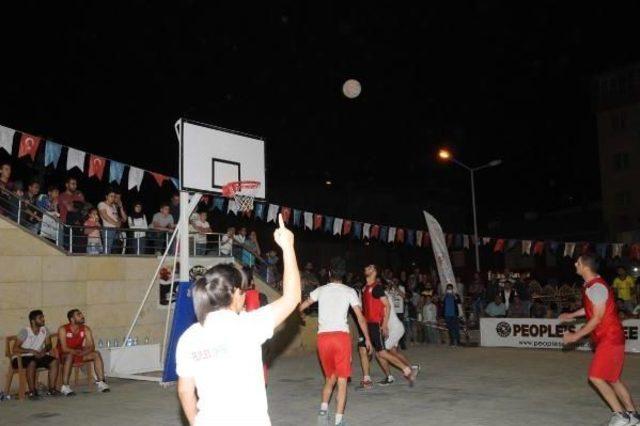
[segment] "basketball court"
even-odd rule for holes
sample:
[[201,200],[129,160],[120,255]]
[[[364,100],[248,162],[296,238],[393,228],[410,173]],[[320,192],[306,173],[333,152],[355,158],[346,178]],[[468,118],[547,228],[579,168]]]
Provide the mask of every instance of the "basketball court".
[[[412,389],[400,382],[385,388],[377,387],[366,393],[356,392],[351,384],[347,406],[348,425],[369,426],[391,424],[406,426],[430,426],[453,425],[459,426],[538,425],[603,425],[608,421],[609,410],[586,383],[586,370],[591,357],[590,353],[489,348],[474,348],[452,349],[441,347],[415,347],[408,352],[411,358],[421,363],[423,367],[416,386]],[[156,425],[181,425],[180,410],[175,387],[165,389],[154,383],[128,380],[113,380],[111,394],[84,393],[84,387],[78,387],[78,396],[71,398],[49,398],[34,402],[7,401],[0,404],[3,420],[5,424],[30,424],[67,425],[74,424],[111,425],[117,424]],[[268,391],[269,409],[273,425],[293,426],[315,424],[322,378],[315,354],[297,357],[280,358],[271,370],[271,379]],[[636,395],[640,392],[640,355],[628,355],[623,377]],[[354,377],[359,378],[359,362],[353,359]],[[376,366],[372,372],[380,379],[379,371]]]

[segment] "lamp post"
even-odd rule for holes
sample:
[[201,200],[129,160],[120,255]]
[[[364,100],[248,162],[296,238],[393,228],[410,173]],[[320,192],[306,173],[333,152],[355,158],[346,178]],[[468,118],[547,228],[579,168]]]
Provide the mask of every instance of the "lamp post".
[[501,164],[503,160],[497,159],[489,162],[489,163],[476,167],[470,167],[453,157],[450,151],[446,149],[439,149],[438,156],[441,160],[450,161],[462,167],[470,172],[472,203],[473,218],[475,245],[475,251],[476,271],[480,273],[479,244],[477,225],[476,201],[475,198],[475,185],[474,176],[475,172],[483,169],[497,166]]

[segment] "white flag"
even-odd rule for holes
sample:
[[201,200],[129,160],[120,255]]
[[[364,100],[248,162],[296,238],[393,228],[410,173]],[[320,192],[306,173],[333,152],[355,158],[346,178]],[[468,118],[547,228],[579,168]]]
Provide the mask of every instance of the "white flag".
[[422,245],[423,231],[420,230],[416,230],[416,245],[417,247],[421,247]]
[[612,258],[618,258],[622,257],[622,251],[624,244],[622,243],[616,243],[612,244]]
[[363,238],[367,238],[368,239],[370,238],[370,234],[371,224],[367,223],[364,223],[363,226]]
[[464,236],[463,234],[463,246],[465,249],[469,249],[470,247],[470,241],[469,236],[465,234]]
[[334,219],[333,228],[333,235],[342,235],[343,218],[336,218]]
[[388,239],[387,241],[391,243],[395,241],[396,232],[396,228],[394,227],[389,227],[388,234]]
[[269,206],[267,216],[267,222],[277,222],[278,216],[279,206],[274,204],[269,204]]
[[228,201],[227,209],[227,213],[231,213],[235,215],[237,215],[238,211],[239,210],[236,202],[235,199],[231,198]]
[[15,130],[5,127],[0,125],[0,147],[7,151],[8,154],[12,155],[13,140],[14,138]]
[[567,242],[566,244],[565,242],[564,256],[567,257],[573,257],[573,256],[575,249],[576,243],[571,242]]
[[304,212],[304,228],[307,229],[312,230],[313,228],[313,213],[311,212]]
[[67,157],[67,170],[71,170],[72,168],[77,167],[82,171],[84,171],[84,162],[86,154],[85,152],[71,148],[68,148]]
[[484,237],[482,238],[483,244],[484,245],[486,245],[490,243],[491,242],[491,238],[489,237]]
[[144,174],[144,170],[135,167],[129,166],[128,183],[128,189],[130,190],[134,188],[140,189],[140,186],[142,182]]
[[425,211],[423,211],[431,240],[440,281],[441,290],[441,294],[445,294],[447,284],[452,284],[457,292],[457,285],[451,264],[445,238],[440,225],[434,217]]
[[522,243],[522,254],[527,254],[528,256],[531,252],[532,241],[530,240],[523,240]]

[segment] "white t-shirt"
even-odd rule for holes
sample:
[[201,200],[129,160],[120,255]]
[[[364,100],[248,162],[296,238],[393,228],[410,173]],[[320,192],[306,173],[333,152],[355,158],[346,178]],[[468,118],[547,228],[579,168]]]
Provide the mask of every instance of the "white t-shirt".
[[[41,351],[44,347],[47,336],[50,334],[47,328],[43,326],[39,330],[37,336],[30,327],[23,328],[18,334],[18,338],[23,342],[21,346],[24,349],[28,349],[37,351]],[[33,356],[32,354],[28,353],[24,353],[19,356]],[[11,357],[16,359],[16,356]]]
[[226,234],[221,237],[220,253],[224,255],[230,255],[232,250],[233,244],[233,238],[232,238],[227,234]]
[[424,305],[422,310],[423,318],[423,322],[428,322],[432,323],[437,321],[437,308],[435,304],[431,303]]
[[181,377],[194,378],[198,394],[196,425],[270,425],[262,360],[262,343],[272,337],[275,324],[274,314],[270,305],[257,310],[238,314],[226,309],[215,311],[208,314],[203,326],[197,323],[188,328],[179,339],[176,352],[176,360],[177,374]]
[[394,309],[397,314],[404,314],[404,300],[401,294],[405,292],[405,287],[401,285],[397,285],[400,291],[392,288],[388,293],[390,300],[393,304]]
[[[195,227],[204,228],[210,228],[210,225],[208,221],[203,221],[198,217],[192,221],[192,225]],[[196,243],[202,244],[206,244],[207,242],[207,235],[198,232],[194,235],[194,239]]]
[[[115,228],[119,227],[120,219],[118,215],[117,207],[110,205],[103,201],[98,204],[98,209],[100,213],[101,218],[103,218],[102,223],[103,221],[103,227],[110,228]],[[114,221],[118,224],[114,224],[104,220],[104,219],[105,214],[111,221]]]
[[319,306],[318,313],[318,333],[342,331],[349,333],[349,327],[347,317],[348,311],[350,307],[361,306],[360,300],[355,290],[341,283],[330,283],[317,288],[311,292],[309,296],[311,300],[318,302]]

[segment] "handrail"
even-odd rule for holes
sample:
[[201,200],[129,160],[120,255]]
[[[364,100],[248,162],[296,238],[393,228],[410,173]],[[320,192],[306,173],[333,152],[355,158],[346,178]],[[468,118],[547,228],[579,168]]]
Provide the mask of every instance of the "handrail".
[[[167,245],[172,231],[150,228],[116,228],[101,226],[97,227],[86,227],[82,225],[72,225],[63,223],[57,214],[53,214],[3,188],[0,188],[0,215],[8,218],[22,228],[53,244],[59,249],[70,254],[118,255],[154,256]],[[197,232],[189,232],[193,245],[189,247],[192,256],[210,255],[225,256],[220,249],[223,234],[214,232]],[[205,236],[205,244],[198,243],[196,236]],[[92,231],[98,231],[95,235]]]

